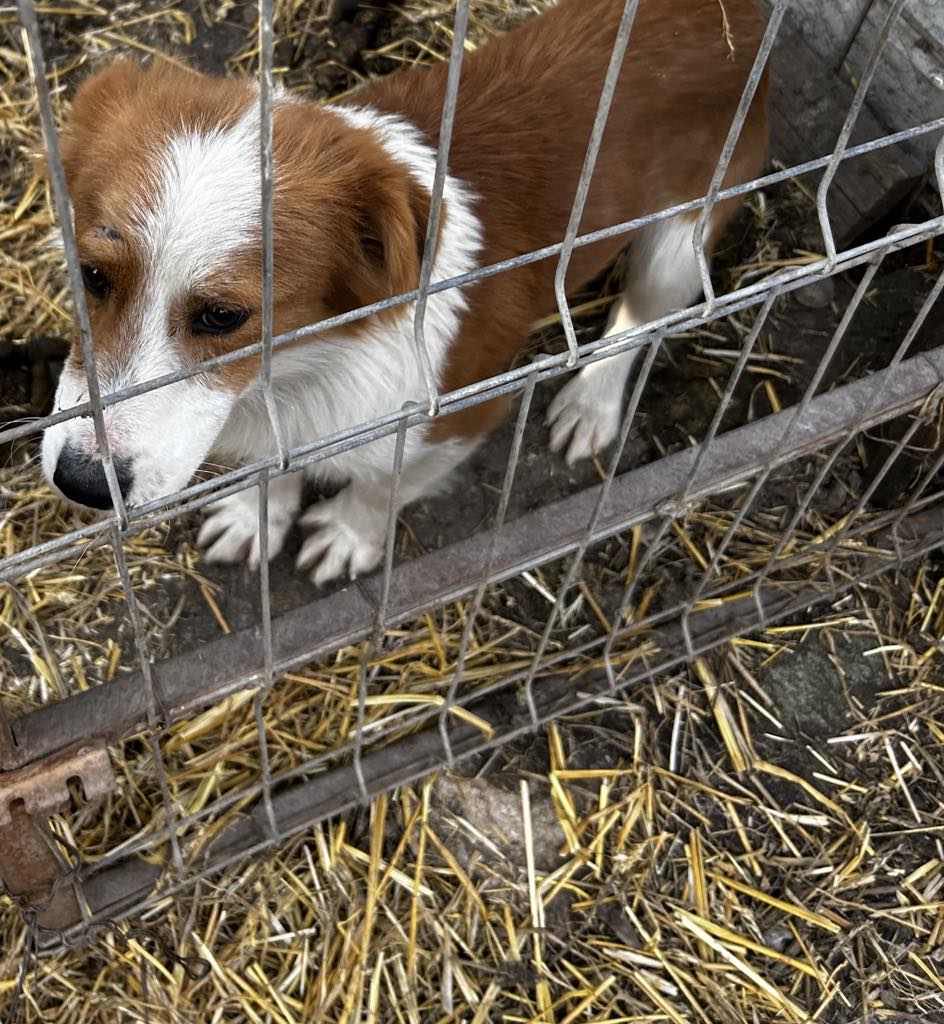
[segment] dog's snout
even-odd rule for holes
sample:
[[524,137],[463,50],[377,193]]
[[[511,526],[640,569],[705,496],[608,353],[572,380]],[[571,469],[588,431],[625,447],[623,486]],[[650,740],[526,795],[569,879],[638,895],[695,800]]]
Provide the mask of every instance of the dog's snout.
[[[79,504],[96,509],[112,509],[112,501],[103,465],[100,459],[80,452],[68,445],[62,449],[57,462],[53,482],[65,497]],[[133,476],[129,459],[114,457],[113,462],[121,495],[126,498],[132,484]]]

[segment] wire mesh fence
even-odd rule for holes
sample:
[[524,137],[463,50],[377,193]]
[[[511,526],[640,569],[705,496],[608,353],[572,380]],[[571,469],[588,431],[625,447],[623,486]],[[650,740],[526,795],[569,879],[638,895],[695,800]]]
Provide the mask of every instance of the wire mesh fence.
[[[854,146],[849,142],[907,0],[891,2],[832,153],[732,188],[722,185],[791,1],[776,1],[707,193],[691,202],[582,236],[580,222],[640,0],[626,0],[566,232],[561,243],[447,280],[433,280],[433,261],[468,26],[469,0],[456,3],[450,67],[420,279],[417,289],[285,334],[273,334],[273,4],[259,1],[259,79],[263,309],[262,337],[249,347],[111,394],[101,394],[35,5],[17,0],[33,77],[88,382],[87,403],[0,431],[0,443],[14,442],[75,416],[92,417],[114,511],[82,527],[2,555],[0,577],[11,605],[89,550],[110,549],[137,656],[137,671],[89,688],[41,650],[57,699],[0,725],[0,829],[23,829],[21,812],[60,812],[67,780],[78,776],[88,797],[99,779],[110,806],[136,803],[95,759],[76,767],[75,753],[122,742],[142,743],[160,813],[137,823],[108,850],[84,851],[80,819],[71,811],[49,841],[55,857],[38,884],[23,865],[43,861],[41,848],[8,846],[0,857],[5,878],[21,878],[36,947],[53,950],[93,937],[116,920],[159,912],[170,899],[322,821],[456,762],[491,751],[564,715],[601,704],[684,664],[695,664],[707,686],[714,686],[704,653],[908,565],[942,544],[940,406],[944,353],[926,339],[944,280],[940,274],[880,359],[858,368],[854,356],[878,277],[897,255],[943,233],[944,215],[892,227],[879,236],[843,248],[833,230],[829,201],[839,168],[861,156],[941,133],[944,120],[926,122]],[[260,355],[262,388],[276,446],[262,459],[138,507],[125,504],[103,417],[111,406],[249,356]],[[267,548],[270,485],[280,477],[384,438],[392,440],[393,468],[382,570],[354,585],[276,615]],[[147,530],[249,488],[257,488],[261,549],[257,625],[160,661],[149,647],[147,599],[133,584]],[[416,357],[426,386],[426,399],[349,430],[292,448],[285,441],[272,384],[272,360],[284,346],[395,307],[412,309]],[[397,557],[398,490],[409,432],[505,394],[519,401],[504,440],[504,463],[486,521],[473,535],[408,561]],[[429,296],[542,260],[553,260],[563,349],[456,391],[439,393],[423,328]],[[605,237],[624,237],[684,213],[698,213],[695,245],[704,296],[696,305],[604,338],[582,339],[564,287],[573,252]],[[541,389],[576,369],[636,349],[640,355],[615,449],[604,460],[598,481],[552,501],[534,500],[534,473],[521,480]],[[711,272],[704,236],[716,204],[814,174],[821,252],[724,289]],[[726,370],[690,443],[638,466],[633,441],[658,368],[674,337],[714,337],[735,325],[710,352]],[[837,292],[837,313],[793,403],[783,407],[768,387],[766,415],[753,414],[756,370],[777,370],[764,339],[790,328],[778,311],[786,298],[843,275],[856,276],[855,286]],[[510,659],[485,669],[482,655],[493,643],[495,590],[513,580],[526,589],[540,609]],[[408,653],[396,649],[396,629],[432,611],[444,617],[452,643],[433,671],[410,678]],[[304,667],[360,643],[343,687],[324,681],[302,715],[289,712],[283,700]],[[900,426],[879,443],[871,477],[851,486],[830,517],[817,504],[878,427],[893,421]],[[245,725],[237,746],[254,749],[252,760],[184,765],[182,750],[197,739],[208,751],[234,744],[226,728],[235,714]],[[924,457],[891,507],[877,506],[875,496],[919,448]],[[746,761],[730,711],[719,696],[719,724],[732,759]],[[944,139],[933,159],[937,190],[944,199]],[[36,765],[46,776],[47,793],[31,805]]]

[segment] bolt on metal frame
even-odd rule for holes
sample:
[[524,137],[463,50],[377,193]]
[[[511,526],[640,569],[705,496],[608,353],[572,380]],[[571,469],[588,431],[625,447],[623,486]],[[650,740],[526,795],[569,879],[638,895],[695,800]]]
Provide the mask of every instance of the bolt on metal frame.
[[[850,148],[849,139],[905,0],[893,1],[832,153],[738,186],[723,187],[730,161],[791,0],[776,1],[705,197],[581,236],[580,222],[639,0],[626,0],[562,243],[440,282],[431,277],[469,19],[469,0],[457,3],[427,234],[418,289],[273,337],[273,1],[259,0],[260,171],[263,272],[261,339],[240,350],[108,395],[101,395],[34,0],[16,0],[36,93],[88,382],[87,403],[1,432],[0,443],[16,440],[72,417],[92,416],[115,511],[100,521],[0,560],[0,582],[16,589],[18,579],[61,559],[80,542],[111,546],[134,634],[140,672],[5,724],[12,742],[0,745],[0,771],[50,755],[94,728],[102,738],[117,739],[143,725],[161,792],[165,824],[89,865],[72,865],[82,917],[70,931],[47,939],[51,949],[119,916],[139,912],[325,818],[476,752],[486,750],[688,661],[728,639],[804,608],[823,593],[771,579],[772,573],[806,564],[811,552],[795,543],[804,516],[842,453],[864,429],[922,405],[944,388],[944,348],[911,356],[912,344],[944,290],[941,274],[885,370],[821,395],[823,379],[886,256],[944,232],[944,215],[894,229],[884,237],[839,251],[829,218],[829,190],[844,161],[944,130],[943,118]],[[211,684],[184,657],[153,665],[121,542],[149,526],[191,513],[230,493],[258,489],[261,615],[258,631],[219,641],[221,670]],[[313,602],[304,631],[296,618],[273,619],[268,561],[268,494],[272,480],[385,436],[396,439],[382,572],[361,586]],[[260,383],[276,448],[268,457],[136,508],[125,507],[103,424],[106,407],[253,354],[261,359]],[[350,430],[287,447],[272,389],[272,354],[286,345],[390,308],[413,304],[415,353],[426,389],[426,407],[412,403]],[[487,534],[394,569],[396,510],[407,433],[443,415],[508,394],[521,396],[496,514]],[[599,486],[508,523],[507,515],[536,387],[549,379],[631,348],[645,349],[607,472]],[[555,291],[567,351],[440,395],[424,335],[427,297],[535,262],[556,258]],[[579,344],[563,286],[574,249],[687,212],[698,212],[694,243],[704,291],[701,303],[607,338]],[[753,311],[752,322],[702,442],[641,469],[620,473],[618,467],[663,340],[741,311]],[[813,282],[861,266],[865,272],[800,401],[792,408],[722,435],[720,427],[777,299]],[[712,285],[704,237],[717,202],[822,170],[816,206],[826,256],[719,296]],[[354,737],[342,747],[283,772],[272,771],[265,728],[265,702],[280,672],[362,639]],[[160,740],[161,728],[228,694],[251,686],[261,772],[253,784],[188,814],[175,805]],[[373,661],[388,628],[428,608],[465,596],[471,598],[442,703],[366,722]],[[488,586],[561,558],[569,559],[530,664],[493,683],[468,686],[463,673]],[[892,554],[857,558],[854,577],[833,583],[831,595],[909,562],[944,542],[940,495],[929,492],[944,461],[942,452],[897,512],[865,518],[860,513],[920,425],[917,419],[896,443],[843,529],[816,550],[837,556],[858,539],[882,537]],[[678,518],[701,499],[735,487],[743,491],[738,510],[689,595],[669,608],[637,616],[639,584]],[[548,649],[590,547],[646,523],[651,534],[607,633],[557,651]],[[832,444],[765,566],[726,582],[720,572],[726,553],[764,486],[780,466]],[[245,822],[227,829],[199,861],[188,854],[188,843],[206,822],[249,797],[257,802]],[[170,868],[157,889],[137,869],[136,855],[169,844]],[[511,691],[522,693],[524,710],[505,721],[497,720],[488,699]],[[585,658],[595,666],[577,686],[555,683],[555,673]],[[934,157],[938,190],[944,202],[944,138]],[[704,610],[723,597],[733,602],[727,619]],[[462,713],[472,711],[492,732],[476,730]],[[620,665],[616,646],[635,642]],[[662,638],[662,651],[646,647],[650,637]]]

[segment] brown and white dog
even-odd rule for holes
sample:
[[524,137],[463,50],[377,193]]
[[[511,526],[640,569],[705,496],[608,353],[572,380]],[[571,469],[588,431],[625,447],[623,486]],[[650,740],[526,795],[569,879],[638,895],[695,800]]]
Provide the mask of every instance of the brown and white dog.
[[[258,96],[255,84],[120,60],[87,80],[77,93],[62,145],[102,387],[105,394],[254,342],[260,335],[261,258]],[[278,95],[274,108],[274,328],[280,333],[416,288],[426,228],[447,69],[442,65],[386,77],[329,106]],[[443,280],[562,240],[624,0],[562,0],[548,12],[465,57],[432,280]],[[763,21],[752,0],[641,0],[580,230],[586,233],[704,195],[762,36]],[[259,383],[260,359],[253,357],[110,406],[104,418],[124,497],[134,507],[184,487],[211,452],[230,464],[266,456],[275,448]],[[273,388],[287,443],[294,447],[390,412],[426,395],[413,341],[413,305],[406,305],[275,351]],[[554,310],[554,258],[429,297],[425,334],[438,387],[443,394],[508,369],[534,321]],[[388,437],[318,464],[317,473],[347,485],[336,497],[316,504],[300,521],[315,528],[298,557],[317,583],[374,569],[381,557],[395,442]],[[609,334],[652,320],[697,300],[701,282],[693,249],[693,215],[655,222],[632,237],[625,295],[614,311]],[[615,438],[633,352],[583,367],[558,394],[549,411],[550,445],[573,461],[603,448]],[[433,489],[504,416],[506,402],[497,399],[408,432],[399,497],[404,505]],[[111,506],[90,418],[54,424],[43,437],[45,475],[71,500],[94,507]],[[258,562],[257,496],[250,490],[214,504],[199,538],[210,560]],[[766,154],[765,92],[761,86],[725,183],[748,181],[760,171]],[[269,554],[277,554],[301,506],[302,474],[281,476],[270,487]],[[617,237],[574,251],[568,284],[578,286],[603,271],[627,243]],[[57,411],[87,398],[82,355],[74,346],[57,392]],[[726,201],[712,212],[709,246],[734,210]]]

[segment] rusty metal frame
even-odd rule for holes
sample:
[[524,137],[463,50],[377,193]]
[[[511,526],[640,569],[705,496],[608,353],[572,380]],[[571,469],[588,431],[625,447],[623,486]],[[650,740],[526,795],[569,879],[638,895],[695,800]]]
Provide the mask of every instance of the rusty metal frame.
[[[788,448],[779,446],[791,410],[755,422],[719,437],[702,465],[690,495],[691,502],[755,475],[774,455],[781,465],[846,437],[854,427],[866,428],[920,405],[944,383],[944,346],[815,399]],[[114,679],[109,685],[86,690],[24,715],[10,724],[14,743],[5,753],[0,749],[0,768],[8,770],[48,756],[86,736],[113,741],[146,725],[148,692],[140,673]],[[152,668],[161,724],[167,726],[264,679],[260,632],[258,627],[218,639]],[[286,671],[369,635],[379,602],[381,581],[375,577],[320,598],[273,620],[274,672]],[[500,582],[541,564],[560,558],[575,549],[602,485],[597,485],[505,524],[496,539],[491,578]],[[391,626],[408,620],[428,608],[459,599],[475,589],[482,550],[481,539],[474,537],[402,565],[393,570],[387,620]],[[647,521],[671,503],[698,456],[698,449],[689,449],[617,477],[593,541],[599,541]],[[882,409],[860,424],[861,412],[875,395],[884,392]]]
[[35,916],[36,925],[43,930],[62,930],[82,921],[81,891],[76,882],[77,864],[69,864],[49,827],[48,819],[66,809],[71,802],[70,783],[77,783],[86,802],[94,804],[103,801],[115,788],[115,780],[107,748],[103,742],[85,742],[66,748],[18,769],[0,774],[0,877],[10,895],[22,906],[30,908]]

